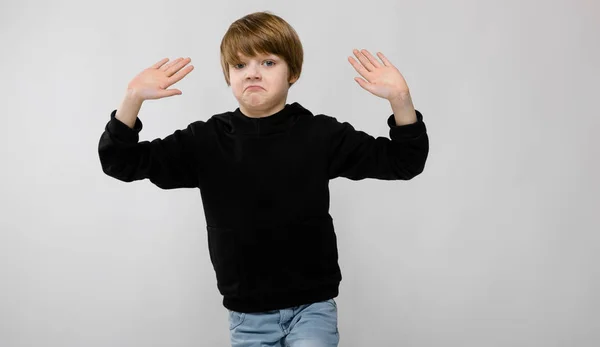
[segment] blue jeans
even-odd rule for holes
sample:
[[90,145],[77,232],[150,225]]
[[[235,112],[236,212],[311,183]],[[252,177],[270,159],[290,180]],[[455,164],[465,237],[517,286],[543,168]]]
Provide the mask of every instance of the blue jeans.
[[339,335],[337,323],[337,305],[334,299],[289,308],[258,313],[242,313],[229,310],[230,336],[232,347],[337,347],[339,342]]

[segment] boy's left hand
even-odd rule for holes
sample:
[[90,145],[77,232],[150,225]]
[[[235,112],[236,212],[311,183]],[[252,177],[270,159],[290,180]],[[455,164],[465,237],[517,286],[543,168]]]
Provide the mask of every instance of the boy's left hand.
[[359,64],[353,57],[348,57],[349,61],[359,74],[367,80],[357,77],[355,79],[361,87],[375,95],[389,100],[398,99],[404,94],[409,94],[409,89],[404,78],[398,69],[380,52],[377,53],[383,62],[383,65],[369,52],[365,48],[361,51],[354,49],[353,52],[357,57],[360,62]]

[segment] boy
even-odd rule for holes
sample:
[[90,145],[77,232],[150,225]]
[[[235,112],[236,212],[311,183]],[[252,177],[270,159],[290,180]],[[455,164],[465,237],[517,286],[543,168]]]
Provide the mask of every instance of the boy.
[[390,101],[393,114],[387,118],[391,139],[380,137],[376,138],[324,114],[314,115],[298,103],[286,104],[288,90],[300,77],[303,58],[302,46],[294,29],[281,18],[267,12],[257,12],[244,17],[231,24],[221,43],[221,62],[225,78],[239,104],[235,111],[214,115],[206,121],[197,121],[165,138],[138,142],[142,124],[137,115],[143,101],[182,94],[178,89],[166,89],[192,71],[189,59],[161,60],[131,80],[120,108],[113,111],[99,142],[99,154],[103,172],[125,182],[147,179],[162,189],[199,188],[207,224],[209,252],[224,305],[229,311],[231,346],[337,346],[339,341],[336,298],[341,278],[333,221],[329,213],[329,180],[339,177],[351,179],[409,180],[423,171],[428,153],[428,138],[421,113],[414,109],[406,82],[398,70],[380,53],[383,65],[366,50],[354,52],[360,63],[349,56],[349,62],[366,81],[360,78],[355,79],[365,90]]

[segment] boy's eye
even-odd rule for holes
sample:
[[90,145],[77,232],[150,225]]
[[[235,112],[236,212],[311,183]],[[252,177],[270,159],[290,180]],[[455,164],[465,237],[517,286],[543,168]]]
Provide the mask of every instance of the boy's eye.
[[[272,66],[276,63],[275,62],[271,60],[267,60],[262,63],[273,63],[270,65],[267,66]],[[244,65],[244,63],[238,63],[240,64],[236,64],[235,63],[234,68],[238,69],[239,66]]]

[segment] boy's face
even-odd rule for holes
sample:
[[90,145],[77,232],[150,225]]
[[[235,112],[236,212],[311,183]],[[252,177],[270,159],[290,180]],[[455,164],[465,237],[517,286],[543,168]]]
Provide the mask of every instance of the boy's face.
[[[249,117],[261,117],[268,116],[277,112],[285,106],[289,87],[289,83],[293,82],[297,79],[288,80],[288,67],[285,61],[276,55],[272,54],[261,54],[252,58],[239,54],[241,62],[236,65],[230,65],[229,70],[231,87],[234,95],[238,101],[242,113]],[[250,86],[260,86],[256,88],[247,88]]]

